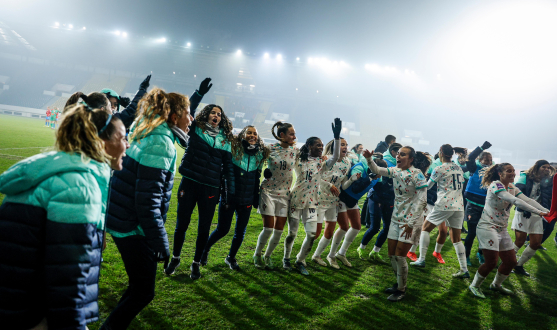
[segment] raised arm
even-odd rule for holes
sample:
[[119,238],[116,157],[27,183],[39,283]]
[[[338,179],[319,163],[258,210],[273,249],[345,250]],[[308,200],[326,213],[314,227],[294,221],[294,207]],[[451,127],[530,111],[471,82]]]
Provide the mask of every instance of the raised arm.
[[526,196],[526,195],[522,193],[517,196],[517,198],[518,198],[532,206],[539,210],[541,210],[545,213],[549,213],[549,210],[548,210],[544,207],[534,200]]
[[490,148],[491,144],[487,141],[485,141],[481,147],[478,147],[473,150],[469,155],[468,160],[465,165],[467,170],[468,171],[472,174],[477,170],[476,159],[480,154],[481,152]]
[[150,84],[151,75],[148,75],[140,85],[138,90],[135,95],[133,99],[125,109],[119,113],[114,114],[114,116],[120,119],[123,123],[126,129],[130,127],[135,119],[136,115],[137,107],[138,103],[143,96],[147,93],[147,90]]
[[190,98],[190,112],[192,117],[195,118],[196,111],[199,104],[206,93],[210,90],[212,86],[211,82],[211,78],[205,78],[200,84],[199,89],[194,92]]
[[[536,214],[540,215],[544,215],[548,211],[544,208],[539,209],[531,204],[530,201],[536,203],[527,197],[522,194],[518,196],[524,196],[520,198],[514,196],[505,190],[500,191],[495,194],[500,198],[526,211]],[[535,203],[538,205],[540,204]]]
[[340,134],[342,127],[342,123],[340,119],[335,117],[333,125],[332,123],[332,128],[334,135],[334,145],[333,156],[326,161],[326,166],[327,170],[330,170],[338,160],[340,156]]
[[391,173],[389,169],[377,166],[377,164],[373,161],[372,157],[373,153],[366,149],[363,153],[363,154],[367,161],[368,166],[371,172],[382,176],[391,177]]

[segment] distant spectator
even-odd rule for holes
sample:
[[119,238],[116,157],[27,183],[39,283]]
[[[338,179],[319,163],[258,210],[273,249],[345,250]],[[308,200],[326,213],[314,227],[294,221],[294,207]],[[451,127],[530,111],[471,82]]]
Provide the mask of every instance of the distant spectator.
[[383,153],[388,149],[390,145],[396,142],[396,137],[392,135],[387,135],[384,141],[379,142],[374,152]]

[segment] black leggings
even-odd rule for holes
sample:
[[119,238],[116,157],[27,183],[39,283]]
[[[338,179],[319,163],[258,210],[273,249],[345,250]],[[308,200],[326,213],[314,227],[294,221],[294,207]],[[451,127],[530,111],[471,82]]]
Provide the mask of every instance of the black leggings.
[[236,223],[235,230],[230,249],[229,254],[230,257],[235,258],[238,251],[242,244],[251,213],[252,207],[251,205],[243,205],[229,206],[228,208],[221,202],[219,205],[218,227],[212,232],[205,247],[206,254],[208,253],[213,245],[219,240],[226,236],[230,230],[234,214],[236,214]]
[[[467,203],[465,211],[465,219],[468,223],[468,233],[464,242],[466,253],[466,257],[469,258],[476,234],[476,231],[478,223],[483,211],[483,207],[471,203]],[[480,248],[478,251],[481,254],[483,254]]]
[[173,252],[173,256],[179,257],[185,239],[185,235],[190,223],[193,210],[197,203],[199,217],[198,222],[198,233],[196,243],[196,249],[194,257],[194,261],[199,262],[209,236],[210,229],[216,206],[219,200],[220,192],[218,188],[207,186],[186,178],[182,178],[178,193],[178,198],[177,219],[174,237]]

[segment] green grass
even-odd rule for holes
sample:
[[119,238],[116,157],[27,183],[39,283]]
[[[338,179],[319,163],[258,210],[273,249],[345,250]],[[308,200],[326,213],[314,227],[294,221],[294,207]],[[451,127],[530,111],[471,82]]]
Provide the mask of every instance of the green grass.
[[[484,300],[476,299],[468,290],[469,280],[455,280],[451,276],[459,267],[451,242],[446,243],[442,251],[447,264],[439,265],[430,254],[427,258],[427,267],[423,270],[410,268],[407,296],[404,301],[395,304],[387,301],[383,290],[395,281],[390,265],[359,260],[356,251],[364,231],[362,231],[347,254],[354,265],[351,269],[344,267],[337,271],[307,262],[311,276],[305,277],[295,272],[289,273],[281,268],[273,271],[256,270],[252,264],[252,257],[258,235],[262,227],[261,217],[253,212],[243,245],[238,255],[241,271],[233,272],[223,263],[231,242],[232,232],[213,247],[208,266],[202,269],[202,278],[195,282],[189,279],[189,264],[192,260],[197,229],[196,214],[194,214],[182,253],[183,262],[173,277],[164,276],[160,264],[154,301],[140,313],[129,328],[136,329],[228,329],[232,328],[247,329],[276,328],[303,329],[329,328],[334,329],[391,329],[395,328],[414,329],[521,329],[525,328],[557,329],[557,288],[555,281],[557,251],[551,239],[546,242],[547,251],[540,251],[526,266],[533,276],[528,278],[511,275],[505,285],[517,294],[513,298],[490,292],[487,288],[494,275],[490,275],[484,286],[488,298]],[[42,126],[44,121],[0,115],[0,173],[23,157],[27,157],[53,145],[53,131]],[[100,282],[100,304],[101,320],[106,319],[127,286],[127,277],[117,249],[109,236]],[[172,241],[176,215],[176,199],[173,197],[166,227]],[[294,254],[298,252],[305,234],[301,228],[294,249]],[[274,254],[275,263],[280,264],[283,248],[281,243]],[[478,268],[477,260],[473,257],[472,276]],[[89,329],[97,329],[101,322],[90,324]],[[179,183],[176,179],[174,189],[175,196]],[[386,246],[380,253],[386,258]],[[436,229],[432,234],[432,241],[437,233]],[[35,148],[31,149],[9,149],[5,148]],[[215,216],[213,228],[217,225]]]

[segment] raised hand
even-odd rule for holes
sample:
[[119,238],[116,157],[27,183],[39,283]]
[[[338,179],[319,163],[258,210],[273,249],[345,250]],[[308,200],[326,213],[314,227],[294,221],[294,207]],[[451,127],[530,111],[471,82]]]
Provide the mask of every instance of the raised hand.
[[367,150],[364,150],[362,154],[363,154],[364,158],[366,158],[366,159],[371,157],[372,156],[374,151],[372,149],[371,153],[370,151],[366,149]]
[[493,145],[490,142],[486,141],[485,141],[482,146],[481,145],[482,150],[486,150],[490,148]]
[[145,89],[146,90],[150,85],[151,74],[150,74],[141,82],[143,83],[141,83],[139,88],[141,89]]
[[212,79],[210,78],[205,78],[201,83],[198,90],[199,94],[204,95],[211,89],[212,85],[210,83]]
[[334,135],[334,139],[337,140],[340,138],[340,134],[342,129],[342,120],[341,122],[340,118],[335,118],[334,121],[334,123],[332,123],[332,128]]

